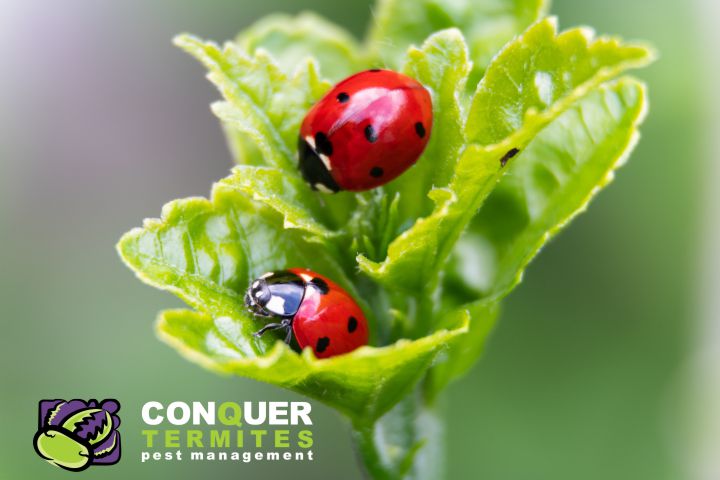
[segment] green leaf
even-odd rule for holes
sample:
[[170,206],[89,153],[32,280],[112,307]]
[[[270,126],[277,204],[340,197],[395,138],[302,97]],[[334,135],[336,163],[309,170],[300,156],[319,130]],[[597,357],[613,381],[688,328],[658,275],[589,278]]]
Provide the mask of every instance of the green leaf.
[[[522,153],[510,161],[513,155],[522,151],[539,132],[594,88],[628,68],[642,66],[651,60],[651,53],[643,47],[626,47],[613,40],[602,39],[590,44],[585,30],[575,29],[556,36],[554,20],[548,19],[533,26],[524,35],[508,45],[490,66],[476,93],[466,126],[466,135],[472,140],[460,154],[449,186],[431,190],[429,195],[436,205],[430,216],[418,219],[413,226],[395,239],[389,246],[387,258],[381,262],[374,262],[361,255],[357,259],[361,270],[388,288],[429,296],[435,291],[441,270],[459,237],[506,170],[506,162],[523,162]],[[514,130],[494,128],[492,132],[504,132],[504,137],[496,133],[491,136],[480,128],[485,111],[502,112],[507,109],[523,120]],[[506,92],[524,93],[520,98],[535,98],[525,91],[534,87],[534,81],[540,71],[547,76],[550,103],[539,109],[537,103],[527,100],[520,101]],[[528,59],[542,58],[549,55],[562,80],[557,88],[553,82],[555,70],[549,72],[541,69],[547,66],[544,62],[534,63]],[[563,71],[575,64],[585,67],[582,75],[562,75]],[[511,74],[523,66],[522,84]],[[494,143],[487,143],[486,138],[491,138]],[[506,93],[497,96],[497,91]]]
[[[212,368],[274,383],[320,399],[350,416],[354,422],[370,422],[389,408],[421,379],[439,351],[452,339],[464,332],[462,325],[451,332],[441,331],[417,341],[404,341],[379,349],[367,347],[346,355],[327,360],[315,360],[309,353],[299,356],[272,336],[255,337],[251,335],[264,324],[247,313],[242,297],[250,281],[264,272],[294,266],[304,266],[327,275],[342,285],[371,313],[334,257],[331,249],[314,246],[302,234],[305,229],[283,229],[290,216],[294,225],[299,224],[297,211],[303,209],[278,200],[283,183],[272,169],[245,166],[215,186],[211,200],[195,198],[172,202],[164,207],[161,220],[146,220],[143,228],[132,230],[121,239],[117,247],[124,261],[144,282],[176,294],[201,313],[190,315],[191,320],[175,329],[160,329],[166,341],[172,335],[186,347],[181,351],[192,359]],[[198,318],[205,319],[204,345],[222,346],[225,357],[209,356],[206,350],[198,350],[201,339],[179,335],[199,325]],[[260,195],[252,200],[247,195],[248,185],[248,181]]]
[[125,262],[146,283],[177,295],[193,307],[215,317],[227,317],[238,323],[244,336],[237,339],[238,348],[247,353],[256,355],[267,351],[274,341],[272,337],[255,338],[252,334],[263,324],[247,314],[243,302],[243,295],[250,282],[265,272],[295,266],[311,268],[332,278],[358,298],[356,290],[333,255],[333,250],[308,242],[300,229],[285,230],[284,225],[289,222],[299,224],[303,222],[301,215],[274,204],[272,208],[263,202],[279,198],[279,194],[266,191],[258,201],[251,201],[240,187],[234,186],[232,177],[214,187],[212,200],[193,198],[171,202],[164,207],[161,218],[146,220],[143,228],[137,228],[124,235],[118,245],[118,251]]
[[642,67],[652,61],[653,53],[644,45],[631,44],[623,45],[618,38],[602,37],[594,40],[592,30],[585,28],[576,28],[557,34],[556,18],[551,17],[535,24],[519,39],[511,43],[500,53],[486,73],[475,94],[468,117],[467,129],[468,141],[482,145],[497,144],[535,121],[547,123],[543,115],[582,96],[591,89],[628,69]]
[[159,337],[190,360],[216,372],[238,375],[281,386],[324,402],[347,415],[357,425],[370,425],[406,395],[423,376],[439,352],[449,343],[466,331],[466,324],[451,330],[442,330],[416,341],[402,340],[383,348],[363,347],[348,354],[321,360],[316,359],[308,348],[299,355],[279,340],[264,356],[249,356],[243,348],[245,334],[238,323],[226,317],[217,318],[186,310],[171,310],[161,313],[157,323]]
[[442,464],[443,430],[442,420],[433,405],[428,406],[427,397],[419,390],[408,395],[372,425],[353,425],[353,437],[357,451],[364,459],[364,467],[370,479],[392,479],[435,480],[443,477],[443,468]]
[[464,143],[463,129],[465,104],[465,83],[471,67],[466,44],[461,32],[456,29],[448,29],[433,34],[418,48],[412,47],[408,52],[404,72],[424,85],[431,93],[433,104],[433,125],[430,139],[423,155],[414,166],[396,180],[387,185],[386,189],[391,195],[396,192],[400,194],[401,219],[413,218],[428,213],[432,206],[425,195],[433,185],[446,185],[449,180],[455,160]]
[[525,267],[542,246],[577,214],[585,209],[591,198],[611,181],[617,168],[624,163],[638,139],[638,127],[644,118],[646,106],[644,85],[632,79],[621,79],[616,83],[597,89],[555,121],[529,145],[520,161],[514,162],[473,222],[471,232],[476,243],[484,251],[479,257],[480,262],[470,269],[482,275],[473,282],[484,295],[501,296],[510,291],[519,281]]
[[352,234],[353,241],[347,253],[352,256],[359,251],[363,251],[372,258],[376,258],[380,255],[384,255],[390,242],[395,235],[399,223],[398,212],[399,195],[388,195],[381,189],[377,189],[357,196],[358,206],[347,227],[348,231]]
[[638,127],[644,118],[646,105],[644,85],[635,80],[626,78],[595,90],[556,120],[528,145],[521,160],[512,164],[475,219],[468,235],[478,253],[458,259],[467,284],[477,291],[476,295],[488,297],[463,306],[446,316],[451,319],[466,312],[471,320],[468,334],[463,336],[444,354],[447,360],[432,368],[427,388],[434,396],[449,382],[465,373],[481,354],[488,334],[496,319],[499,302],[520,280],[523,270],[544,244],[576,215],[585,209],[592,197],[612,179],[614,170],[623,164],[638,139]]
[[326,238],[336,236],[338,233],[327,228],[314,218],[321,218],[326,215],[317,201],[317,197],[305,195],[308,186],[296,177],[287,175],[281,170],[270,167],[256,167],[241,165],[234,168],[231,176],[219,182],[215,189],[237,190],[244,193],[249,197],[275,210],[283,216],[283,228],[288,229],[297,229],[302,230],[316,237],[321,242]]
[[[256,164],[265,164],[279,168],[290,174],[298,175],[295,159],[295,155],[299,127],[306,112],[329,88],[330,84],[321,80],[314,61],[308,60],[299,66],[292,78],[282,72],[267,53],[260,51],[250,58],[234,43],[226,43],[222,49],[212,42],[204,42],[187,34],[175,38],[175,43],[203,63],[209,71],[208,77],[219,89],[227,101],[213,104],[213,111],[221,118],[231,136],[237,133],[239,137],[230,139],[230,144],[236,152],[240,151],[239,159]],[[244,155],[253,150],[244,147],[248,139],[257,149],[259,155]]]
[[354,38],[345,30],[311,12],[305,12],[295,16],[280,14],[273,14],[262,19],[238,35],[236,42],[250,57],[260,49],[268,51],[278,63],[281,69],[289,74],[308,59],[313,59],[318,62],[323,75],[336,82],[362,68],[358,45]]
[[454,2],[437,0],[380,0],[376,9],[375,22],[369,33],[368,42],[370,53],[382,63],[392,68],[399,68],[404,60],[404,53],[410,45],[418,45],[427,37],[437,30],[456,27],[462,31],[469,44],[471,57],[474,64],[470,85],[474,86],[496,52],[506,43],[543,15],[547,8],[547,2],[543,0],[467,0]]
[[444,322],[450,326],[464,320],[468,325],[468,333],[458,338],[449,349],[443,352],[436,365],[431,370],[424,388],[433,397],[443,390],[448,383],[466,373],[475,363],[484,350],[485,344],[499,315],[500,307],[498,302],[493,300],[479,300],[463,306],[445,315]]
[[[283,73],[268,52],[261,50],[249,56],[235,44],[228,41],[222,49],[212,42],[204,42],[188,35],[179,35],[174,42],[204,64],[209,71],[208,77],[219,89],[226,100],[213,104],[212,109],[221,120],[231,149],[237,162],[243,164],[274,167],[289,176],[299,177],[296,151],[299,127],[307,111],[330,87],[330,83],[321,79],[314,59],[303,58],[292,76]],[[355,207],[355,197],[341,193],[327,209],[333,224],[345,224]],[[313,196],[309,193],[302,197]]]

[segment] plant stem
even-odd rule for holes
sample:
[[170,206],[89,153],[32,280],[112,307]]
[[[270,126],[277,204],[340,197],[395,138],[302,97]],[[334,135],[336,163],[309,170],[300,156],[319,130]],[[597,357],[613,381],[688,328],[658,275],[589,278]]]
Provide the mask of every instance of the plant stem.
[[353,437],[356,447],[356,451],[358,455],[358,460],[363,464],[365,477],[380,480],[390,480],[398,477],[394,476],[390,468],[384,463],[374,436],[375,427],[374,423],[369,425],[353,426]]
[[444,478],[444,462],[445,452],[444,425],[436,402],[432,407],[426,404],[419,388],[373,424],[355,424],[353,434],[359,459],[362,463],[367,477],[378,480],[397,480],[402,479],[425,480],[438,480]]

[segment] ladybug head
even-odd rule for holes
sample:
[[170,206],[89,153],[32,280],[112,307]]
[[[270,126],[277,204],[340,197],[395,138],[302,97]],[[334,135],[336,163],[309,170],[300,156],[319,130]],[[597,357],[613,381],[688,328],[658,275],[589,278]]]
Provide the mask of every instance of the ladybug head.
[[252,313],[259,316],[290,317],[296,313],[304,296],[305,285],[303,280],[297,275],[289,271],[267,273],[256,279],[247,290],[244,298],[245,304]]
[[[327,193],[335,193],[342,190],[329,171],[329,156],[332,151],[332,147],[324,134],[318,133],[315,137],[299,138],[298,146],[299,166],[302,176],[310,185],[312,189]],[[317,150],[324,146],[323,152]]]
[[272,296],[265,278],[261,277],[256,279],[247,290],[244,297],[245,306],[256,315],[268,316],[271,314],[265,308]]

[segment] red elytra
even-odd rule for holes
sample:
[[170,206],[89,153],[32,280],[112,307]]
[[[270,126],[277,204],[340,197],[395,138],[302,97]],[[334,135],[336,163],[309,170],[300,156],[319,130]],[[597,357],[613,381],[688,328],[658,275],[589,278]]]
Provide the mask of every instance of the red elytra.
[[295,337],[300,347],[310,346],[318,358],[325,358],[349,352],[368,343],[368,329],[366,319],[361,309],[348,293],[336,284],[325,277],[305,269],[290,269],[302,277],[312,276],[323,279],[329,287],[327,293],[323,293],[318,289],[306,288],[305,296],[298,311],[293,319],[292,326]]
[[282,320],[277,323],[270,323],[257,332],[258,336],[271,329],[287,329],[286,342],[290,343],[292,332],[300,348],[311,347],[318,358],[326,358],[352,351],[368,342],[368,328],[366,319],[361,309],[350,295],[338,285],[322,275],[304,268],[292,268],[287,270],[267,273],[254,281],[248,289],[245,298],[246,305],[255,315]]
[[371,189],[387,183],[401,174],[415,163],[427,145],[432,129],[432,102],[430,94],[420,83],[405,75],[389,70],[374,69],[358,73],[340,82],[308,112],[301,126],[299,140],[299,164],[303,176],[313,189],[328,192],[336,192],[341,190],[360,191]]

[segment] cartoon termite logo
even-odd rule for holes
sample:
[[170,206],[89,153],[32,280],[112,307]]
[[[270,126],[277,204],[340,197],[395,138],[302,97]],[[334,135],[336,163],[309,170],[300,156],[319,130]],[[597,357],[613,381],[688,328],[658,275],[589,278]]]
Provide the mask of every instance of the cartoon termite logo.
[[100,402],[93,399],[86,401],[76,399],[68,401],[56,399],[54,400],[40,400],[39,405],[39,424],[38,431],[34,437],[34,447],[39,456],[54,465],[70,471],[81,471],[92,465],[112,465],[118,462],[121,455],[119,427],[121,421],[117,415],[121,405],[116,399],[107,399]]

